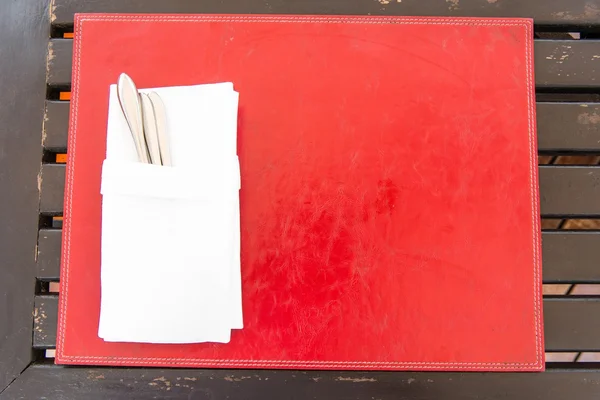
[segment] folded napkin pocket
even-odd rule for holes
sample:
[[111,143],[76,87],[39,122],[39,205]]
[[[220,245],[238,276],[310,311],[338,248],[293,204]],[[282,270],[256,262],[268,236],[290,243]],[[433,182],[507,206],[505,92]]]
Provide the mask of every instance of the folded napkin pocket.
[[[166,199],[186,199],[209,200],[214,197],[215,191],[220,193],[240,189],[240,183],[239,164],[237,156],[232,156],[227,159],[214,162],[207,168],[199,168],[195,169],[175,167],[168,167],[138,162],[106,159],[103,163],[102,173],[101,194],[105,196],[108,195]],[[218,175],[214,171],[219,171]]]
[[105,160],[103,166],[101,192],[103,197],[102,234],[102,307],[99,336],[108,341],[126,341],[160,343],[211,342],[228,342],[232,325],[229,318],[231,307],[231,260],[235,237],[232,233],[236,215],[231,211],[236,204],[239,187],[239,169],[236,157],[223,163],[219,175],[212,175],[209,168],[196,171],[124,161]]
[[107,133],[107,155],[102,167],[101,304],[98,335],[107,342],[171,343],[229,342],[232,329],[243,328],[240,264],[240,238],[239,205],[240,169],[236,152],[236,129],[237,95],[230,84],[221,84],[153,89],[164,99],[174,166],[162,166],[137,162],[131,137],[118,103],[114,87],[110,91],[109,114]]

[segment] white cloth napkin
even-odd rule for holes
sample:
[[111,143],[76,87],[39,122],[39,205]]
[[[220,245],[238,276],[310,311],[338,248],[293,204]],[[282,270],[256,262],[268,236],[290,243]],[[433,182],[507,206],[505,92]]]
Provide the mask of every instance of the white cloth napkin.
[[172,167],[138,163],[133,139],[119,105],[115,84],[110,87],[106,158],[102,173],[101,309],[98,335],[106,341],[160,343],[229,342],[231,329],[243,328],[240,266],[239,165],[236,153],[238,95],[231,82],[206,85],[147,89],[140,92],[156,91],[161,97],[166,107],[168,135],[171,147]]

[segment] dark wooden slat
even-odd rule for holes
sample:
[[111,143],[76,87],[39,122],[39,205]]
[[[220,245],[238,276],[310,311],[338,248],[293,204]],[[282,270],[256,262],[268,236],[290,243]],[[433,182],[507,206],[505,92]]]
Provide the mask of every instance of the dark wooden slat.
[[441,372],[418,373],[412,372],[368,372],[241,370],[165,369],[131,368],[68,368],[51,365],[33,365],[6,391],[6,399],[30,399],[44,397],[51,399],[71,400],[84,398],[89,400],[104,399],[119,400],[134,399],[188,399],[192,400],[211,399],[243,399],[252,400],[275,399],[342,399],[349,400],[368,399],[391,400],[405,399],[410,400],[443,399],[530,400],[534,399],[553,400],[575,399],[580,400],[597,400],[600,396],[600,370],[564,370],[554,369],[541,373],[469,373],[465,374]]
[[[579,88],[600,88],[600,40],[535,40],[535,69],[536,87],[541,88],[564,88],[568,87]],[[71,81],[72,39],[53,39],[50,43],[52,57],[48,64],[48,84],[52,86],[69,86]]]
[[575,167],[553,166],[539,166],[541,214],[545,216],[595,216],[600,215],[600,167]]
[[53,39],[49,41],[48,50],[47,75],[47,81],[48,85],[53,86],[65,87],[70,86],[71,82],[72,52],[73,39]]
[[[538,147],[540,151],[557,152],[563,151],[600,152],[600,103],[557,103],[537,102]],[[56,151],[65,151],[67,147],[67,139],[69,116],[69,101],[48,101],[46,107],[45,134],[44,147],[49,150]]]
[[[540,166],[541,213],[545,216],[600,216],[600,167],[575,167],[553,166]],[[63,199],[65,172],[65,166],[48,164],[42,167],[42,188],[40,208],[43,213],[60,214],[63,210]]]
[[562,298],[544,299],[544,316],[545,346],[548,351],[600,351],[600,299],[596,298],[585,299],[577,298],[568,299]]
[[594,152],[600,151],[600,103],[541,103],[537,102],[538,147],[540,151],[571,151]]
[[57,318],[58,302],[58,296],[54,295],[43,295],[35,297],[34,309],[33,348],[40,348],[44,349],[49,348],[54,348],[56,341]]
[[45,92],[45,65],[48,32],[50,28],[48,17],[47,0],[21,0],[17,1],[0,1],[0,37],[2,41],[0,48],[0,93],[4,94],[0,107],[0,219],[0,308],[0,393],[31,361],[31,336],[35,264],[35,248],[38,226],[37,212],[39,197],[36,181],[39,171],[41,152],[40,146]]
[[[590,152],[600,152],[600,103],[557,103],[537,102],[538,147],[540,151],[554,152],[567,151]],[[69,116],[69,101],[48,101],[46,105],[45,134],[44,147],[49,150],[56,151],[65,151],[67,147],[67,139]]]
[[[600,232],[544,232],[542,236],[543,250],[543,275],[544,283],[600,283],[600,269],[597,264],[600,259]],[[62,231],[58,229],[42,229],[39,234],[38,255],[38,266],[37,279],[56,282],[59,278],[59,267],[61,252],[61,243]]]
[[600,255],[600,232],[544,232],[542,236],[543,252],[542,260],[543,264],[543,278],[545,283],[563,283],[567,282],[588,283],[600,283],[600,269],[599,265]]
[[599,25],[600,8],[587,0],[540,0],[518,1],[494,1],[462,0],[458,1],[434,0],[427,1],[413,0],[348,1],[344,0],[329,0],[325,2],[317,0],[277,0],[266,2],[262,0],[249,0],[238,2],[171,0],[167,2],[159,0],[96,0],[92,2],[83,2],[76,0],[55,0],[52,15],[53,23],[60,25],[68,25],[73,23],[74,13],[79,12],[159,13],[270,13],[293,14],[348,14],[442,16],[511,17],[532,17],[538,25],[583,26],[589,29],[590,25]]
[[58,152],[67,150],[67,136],[69,120],[69,112],[70,102],[64,101],[47,101],[46,106],[43,133],[43,145],[45,149]]
[[[560,299],[544,299],[544,308],[546,351],[593,351],[600,350],[600,308],[600,299],[568,299],[562,298]],[[51,301],[44,295],[42,300],[36,299],[36,304],[43,302],[44,313],[45,317],[43,324],[36,324],[35,331],[39,336],[34,346],[41,348],[54,348],[56,340],[56,325],[58,309],[57,301]]]
[[60,274],[61,241],[62,235],[62,230],[56,229],[43,229],[39,231],[38,243],[37,274],[37,278],[44,281],[58,281]]
[[46,164],[42,166],[40,174],[41,183],[40,204],[40,212],[44,213],[53,214],[62,213],[63,207],[63,202],[65,174],[65,166],[60,164]]
[[535,61],[536,87],[541,88],[597,88],[600,84],[600,40],[538,40],[535,44]]

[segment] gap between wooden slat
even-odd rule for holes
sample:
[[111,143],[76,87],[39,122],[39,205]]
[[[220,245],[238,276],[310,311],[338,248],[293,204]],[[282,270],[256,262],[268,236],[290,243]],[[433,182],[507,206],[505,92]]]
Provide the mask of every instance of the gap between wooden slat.
[[553,163],[555,165],[598,165],[600,161],[600,156],[596,155],[573,155],[569,156],[558,156]]
[[560,230],[581,231],[600,230],[600,219],[595,218],[583,219],[571,219],[549,218],[541,218],[541,228],[544,230]]
[[600,295],[600,284],[572,284],[567,283],[563,284],[543,284],[543,295],[562,296],[575,296],[588,295],[586,296]]
[[[571,295],[600,295],[600,284],[543,284],[543,295],[562,295],[566,296]],[[50,282],[48,292],[51,293],[60,293],[60,282]]]
[[49,293],[59,293],[60,287],[60,283],[58,282],[50,282],[49,285]]
[[574,362],[576,358],[579,353],[577,352],[546,352],[545,355],[545,361],[548,362]]
[[53,228],[62,228],[63,222],[63,217],[61,216],[54,216],[52,217],[51,226]]
[[600,362],[600,352],[545,352],[545,362],[563,362],[568,363],[575,362],[579,363],[594,362]]
[[600,156],[595,154],[583,155],[553,155],[543,154],[538,156],[538,164],[541,165],[598,165],[600,164]]

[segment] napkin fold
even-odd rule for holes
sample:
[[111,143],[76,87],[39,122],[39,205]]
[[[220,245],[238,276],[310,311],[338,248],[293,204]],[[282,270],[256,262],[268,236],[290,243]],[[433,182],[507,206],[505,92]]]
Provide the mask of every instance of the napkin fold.
[[160,343],[229,342],[231,330],[243,328],[240,263],[239,165],[236,153],[238,96],[231,83],[143,89],[139,92],[155,91],[160,95],[165,105],[173,167],[138,163],[133,139],[119,105],[115,84],[110,87],[106,159],[103,164],[102,183],[101,308],[98,335],[106,341]]

